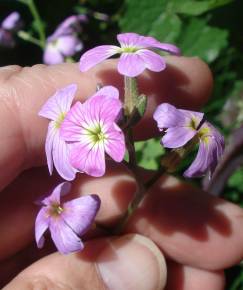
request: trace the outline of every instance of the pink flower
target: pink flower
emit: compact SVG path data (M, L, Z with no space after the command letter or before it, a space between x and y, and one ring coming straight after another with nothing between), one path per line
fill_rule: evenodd
M77 85L73 84L59 90L51 97L47 101L40 110L39 115L46 118L51 120L49 124L48 129L45 146L48 167L50 174L52 174L54 165L59 174L66 180L71 180L75 178L76 171L71 165L69 161L70 145L66 143L60 135L60 127L64 119L66 114L69 110L77 90Z
M22 24L22 20L20 14L17 12L12 12L3 20L0 26L0 45L7 47L13 47L15 44L14 34L21 28Z
M64 203L61 203L60 196L67 194L70 190L71 185L67 181L58 185L53 191L50 196L47 197L42 200L42 207L37 216L35 224L35 237L38 248L42 248L45 241L43 236L46 230L49 228L51 235L51 237L60 253L67 254L76 251L82 250L84 246L79 236L83 235L89 228L92 224L100 206L100 198L96 195L88 195L80 197Z
M124 135L120 128L117 126L116 121L122 108L122 105L119 99L119 93L117 89L111 86L106 86L101 89L84 103L77 102L70 110L62 124L61 129L61 135L65 141L72 143L70 154L70 162L73 167L80 171L96 177L104 175L105 171L105 153L106 153L117 162L121 162L123 160L125 152L125 146Z
M193 138L196 137L199 143L199 148L197 156L189 168L184 172L184 176L189 177L199 177L204 175L208 170L211 175L216 167L217 163L223 152L224 146L224 138L211 124L203 119L204 115L203 113L179 109L167 103L164 103L158 106L153 116L157 123L158 127L164 134L161 140L161 144L165 147L170 148L178 148L183 146Z
M153 51L160 50L168 52L176 55L180 55L180 50L175 46L171 44L164 43L158 42L155 38L142 36L135 33L125 33L123 34L118 34L117 38L119 43L120 43L121 47L112 45L105 45L99 46L88 51L81 56L80 63L80 70L83 72L88 70L97 64L110 57L116 54L121 54L120 59L118 63L118 72L123 75L130 77L135 77L142 73L146 68L152 71L157 72L161 71L165 69L166 65L164 58L158 54Z

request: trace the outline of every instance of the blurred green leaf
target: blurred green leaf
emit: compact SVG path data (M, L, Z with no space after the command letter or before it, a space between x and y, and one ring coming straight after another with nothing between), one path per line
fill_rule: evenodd
M160 143L160 140L155 138L156 139L150 139L146 141L142 141L138 142L135 143L135 148L137 153L138 165L147 169L154 170L158 169L161 157L164 153L165 152L163 148Z
M184 29L179 41L179 47L181 48L183 55L190 56L196 56L200 57L210 64L213 61L218 57L221 50L226 47L228 43L227 38L228 40L228 31L207 25L206 20L195 18L191 18L189 23Z
M153 23L161 14L165 9L168 2L167 0L155 0L151 1L143 0L125 0L125 12L123 16L120 20L119 24L123 32L136 32L142 34L148 34L150 28Z
M166 13L162 13L151 25L151 27L148 34L164 42L175 42L178 37L180 34L182 25L182 21L180 19L176 14Z
M173 13L178 13L195 16L200 15L208 11L227 4L233 1L231 0L208 0L204 1L186 0L172 0L169 5L168 8L169 10L175 12Z

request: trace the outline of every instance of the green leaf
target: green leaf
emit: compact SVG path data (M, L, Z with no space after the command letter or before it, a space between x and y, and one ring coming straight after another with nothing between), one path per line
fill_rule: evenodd
M168 9L169 9L175 13L178 13L195 16L200 15L206 12L221 6L223 6L233 1L231 0L208 0L204 1L186 0L171 0Z
M168 1L166 0L155 0L151 1L143 0L125 0L125 12L123 16L119 22L120 27L123 32L136 32L142 34L148 34L152 24L161 14L165 9L167 5Z
M190 56L196 56L200 57L209 63L213 61L218 57L221 50L226 47L228 43L227 38L228 40L228 31L226 30L213 27L209 26L205 20L194 18L192 18L187 26L185 27L184 32L181 36L179 42L179 47L181 48L183 55Z
M149 35L150 35L164 42L175 42L181 31L181 29L182 23L180 19L176 14L167 13L163 13L151 24L151 28L149 31Z

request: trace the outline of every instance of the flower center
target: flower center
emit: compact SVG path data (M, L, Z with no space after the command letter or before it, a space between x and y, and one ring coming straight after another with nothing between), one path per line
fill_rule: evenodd
M209 127L205 126L203 126L198 132L198 136L201 140L207 144L209 143L210 139L211 131Z
M107 138L105 133L102 128L100 124L96 124L98 125L93 128L87 129L89 135L91 139L92 143L102 142L103 141Z
M137 47L129 46L125 46L121 48L121 52L124 53L134 53L138 51L140 49Z
M58 117L56 121L55 122L55 128L58 128L56 129L60 128L61 125L65 117L66 113L62 112Z
M59 205L61 204L52 204L50 210L50 215L53 216L58 216L63 212L63 208Z
M191 118L189 126L190 127L195 130L197 129L197 126L198 122L195 118Z

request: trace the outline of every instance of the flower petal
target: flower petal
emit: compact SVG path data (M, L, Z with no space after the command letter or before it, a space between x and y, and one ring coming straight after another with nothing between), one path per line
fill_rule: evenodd
M153 115L154 120L156 121L159 129L162 130L166 128L181 126L186 126L187 122L185 114L179 110L174 106L167 103L162 103L162 104L158 106Z
M162 143L164 147L169 148L176 148L181 147L187 143L189 141L196 135L197 131L192 129L193 128L185 127L171 127L173 128L168 128L166 131L166 133L161 140L161 144Z
M118 63L118 72L123 75L130 77L135 77L142 73L144 71L145 67L145 63L143 59L138 55L140 54L132 53L122 53Z
M53 203L56 204L60 204L60 197L65 195L69 192L71 188L71 184L68 182L65 182L58 184L54 189L50 195L46 197L42 200L42 204L46 206L52 205Z
M96 92L91 98L97 96L97 95L99 96L103 96L111 98L119 99L119 93L118 89L113 86L105 86L103 87Z
M54 242L59 252L63 254L69 254L69 253L82 250L84 246L81 240L77 235L66 223L62 218L61 216L58 217L50 219L50 226L49 226L51 234L52 239Z
M77 89L77 85L76 84L72 84L56 91L55 94L48 99L39 112L39 116L40 116L56 121L60 118L60 114L64 114L70 109L71 105L76 93Z
M87 195L67 202L63 204L64 211L62 213L62 217L65 221L75 233L79 235L83 235L89 228L93 223L96 215L100 207L100 200L98 196L96 195Z
M109 129L106 134L108 135L107 140L105 143L105 151L111 158L117 162L121 162L124 159L126 147L125 146L125 138L123 133L121 129L115 124L113 124Z
M50 65L63 63L64 61L64 57L58 49L57 46L56 46L51 43L47 43L47 44L44 51L43 60L44 63Z
M42 207L38 214L36 218L35 225L35 238L37 245L38 248L42 248L44 244L45 240L43 236L45 231L48 229L49 223L49 217L46 206L43 209Z
M95 145L90 142L87 142L85 139L85 142L83 141L79 143L73 145L70 156L70 161L73 167L79 170L80 171L92 176L97 177L104 175L105 171L105 160L104 147L103 142L97 142Z
M4 20L1 25L1 27L7 30L13 31L17 31L22 25L21 17L19 13L15 11L8 15Z
M186 177L200 177L204 175L208 169L210 164L212 161L212 156L210 151L209 153L209 149L208 147L204 142L200 142L199 149L197 155L195 159L188 169L185 171L183 175Z
M76 174L76 170L74 169L70 163L70 150L72 145L66 143L60 135L60 130L58 130L58 132L55 136L53 142L53 152L52 154L55 167L60 176L66 180L72 180L74 179Z
M79 67L81 72L84 72L88 70L104 60L119 52L120 48L116 46L110 45L102 45L89 50L82 55L80 59L80 65Z
M81 50L82 50L83 46L82 42L74 35L63 35L65 36L61 36L57 39L57 43L56 45L59 51L65 56L72 56L77 52Z
M149 50L145 49L142 49L137 52L137 53L143 60L145 64L146 68L152 71L157 72L164 70L166 68L166 64L164 58L158 54Z
M162 43L150 36L144 36L134 33L124 33L122 34L118 34L117 38L122 48L123 47L130 47L139 48L156 48L177 55L181 54L180 53L180 49L172 44L164 43Z
M48 170L49 170L50 175L52 175L53 169L53 161L52 156L53 146L53 142L57 133L57 129L55 127L54 121L50 122L49 124L46 138L45 147L45 151L47 159Z

